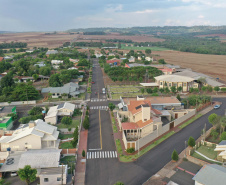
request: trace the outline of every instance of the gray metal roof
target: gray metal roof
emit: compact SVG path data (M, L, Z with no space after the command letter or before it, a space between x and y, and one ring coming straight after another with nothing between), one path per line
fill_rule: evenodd
M226 145L226 140L222 140L218 145Z
M56 50L48 50L46 53L46 55L53 54L57 54L59 52Z
M200 170L192 179L202 184L209 185L225 185L226 183L226 168L222 166L220 166L216 164L210 164L203 166Z

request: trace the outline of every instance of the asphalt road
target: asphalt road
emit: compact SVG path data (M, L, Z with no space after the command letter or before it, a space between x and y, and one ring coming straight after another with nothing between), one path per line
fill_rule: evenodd
M219 110L212 110L212 111L201 117L188 126L172 136L151 150L141 157L136 161L131 163L122 163L117 160L119 159L88 159L86 165L86 172L85 183L88 185L112 185L118 181L122 181L124 184L133 185L138 185L143 183L149 178L156 173L165 165L171 160L171 154L174 149L179 153L184 150L184 142L187 141L190 136L192 136L196 139L200 137L201 131L204 127L205 123L208 130L212 125L208 121L208 116L213 113L223 115L225 111L226 107L226 98L219 98L218 101L224 102ZM88 150L94 148L100 148L100 139L98 142L98 138L100 138L99 110L90 110L90 127L88 137ZM110 119L110 115L103 111L101 111L101 127L102 139L103 145L102 150L116 150L112 134L112 129ZM100 75L102 73L95 74L95 68L94 70L94 81L96 77L98 79L97 84L95 83L99 88L103 86L103 77L101 80ZM89 106L96 104L105 104L105 102L101 102L91 103L90 101ZM100 71L96 68L96 72Z

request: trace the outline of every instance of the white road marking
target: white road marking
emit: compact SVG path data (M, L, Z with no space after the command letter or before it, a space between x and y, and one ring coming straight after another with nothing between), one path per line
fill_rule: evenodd
M96 157L96 151L95 153L95 159Z
M97 152L97 158L99 158L99 152Z
M114 151L112 153L113 158L115 158Z
M108 159L109 157L109 151L107 153L108 155Z
M87 152L87 159L89 159L89 152Z
M115 151L115 155L117 159L117 151Z
M112 151L108 152L110 153L110 158L112 158Z

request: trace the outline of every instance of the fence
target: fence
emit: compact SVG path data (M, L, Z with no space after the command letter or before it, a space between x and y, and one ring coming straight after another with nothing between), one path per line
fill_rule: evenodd
M78 149L62 149L61 154L65 154L63 155L67 154L71 154L75 155L77 150Z
M187 120L196 114L196 109L192 110L194 111L191 111L185 115L175 120L174 121L174 127L175 127L181 123Z
M212 104L210 103L212 102L209 102L196 109L197 111L198 112L207 107Z
M1 106L17 105L21 105L32 104L36 104L36 103L35 99L34 101L24 101L10 102L1 102L0 105Z

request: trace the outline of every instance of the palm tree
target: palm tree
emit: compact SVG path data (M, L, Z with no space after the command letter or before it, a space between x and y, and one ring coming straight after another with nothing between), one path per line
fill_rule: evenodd
M223 128L223 133L225 131L226 123L226 116L223 116L220 121L220 123Z

